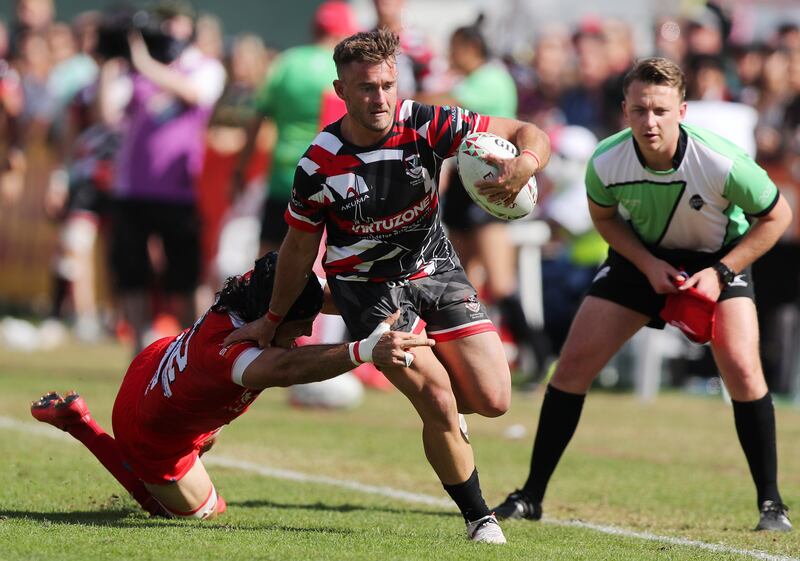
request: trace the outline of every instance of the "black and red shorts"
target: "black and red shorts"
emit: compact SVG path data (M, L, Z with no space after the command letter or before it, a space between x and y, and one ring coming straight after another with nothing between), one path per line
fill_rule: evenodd
M360 339L369 335L379 323L397 310L401 310L400 319L392 326L392 330L419 333L425 328L429 337L441 342L496 330L483 304L478 300L476 292L461 267L453 270L421 278L379 282L344 281L329 277L329 283L334 300L353 338Z

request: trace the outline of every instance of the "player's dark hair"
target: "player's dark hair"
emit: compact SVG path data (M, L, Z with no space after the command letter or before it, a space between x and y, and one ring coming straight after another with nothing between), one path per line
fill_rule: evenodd
M352 62L367 63L380 63L395 58L399 51L399 37L387 28L383 28L376 30L358 33L346 38L335 46L333 57L339 75L342 67Z
M484 60L488 59L490 55L488 45L479 24L480 19L478 23L468 26L459 27L453 32L451 37L476 48Z
M223 287L217 294L217 299L211 310L215 312L231 312L246 322L255 321L267 312L272 293L278 257L278 253L273 251L267 254L256 261L253 270L243 275L229 277L225 282ZM319 313L323 304L323 291L316 276L311 273L303 290L285 316L284 321L313 318Z
M635 81L640 81L646 84L663 85L676 88L679 92L679 96L681 101L685 100L686 90L686 80L683 72L677 64L665 58L657 57L640 59L634 66L625 76L623 82L623 95L626 94L631 83Z

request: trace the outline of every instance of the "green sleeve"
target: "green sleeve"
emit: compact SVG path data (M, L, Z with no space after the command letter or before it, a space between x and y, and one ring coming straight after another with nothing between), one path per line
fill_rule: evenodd
M751 158L745 154L740 154L735 160L726 180L723 195L750 216L759 216L768 213L778 200L778 190L776 186L763 169Z
M601 206L608 207L617 205L618 201L613 197L611 192L606 187L597 175L594 165L594 159L591 159L588 164L585 179L586 188L588 197L595 203Z
M273 65L272 68L268 73L262 85L256 93L255 102L256 109L263 115L271 115L274 102L275 92L283 78L284 73L283 68L282 59L278 59Z
M453 90L453 94L459 106L483 115L515 118L517 110L517 90L512 78L507 72L492 65L478 70L464 80Z

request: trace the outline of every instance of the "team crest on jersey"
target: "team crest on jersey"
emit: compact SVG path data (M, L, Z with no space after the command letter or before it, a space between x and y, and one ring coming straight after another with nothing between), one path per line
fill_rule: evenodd
M689 205L695 210L699 210L703 207L705 203L701 196L696 194L691 197L689 201Z
M470 297L465 303L465 307L472 313L479 313L481 305L479 301L474 297Z
M412 179L411 184L416 185L424 181L423 173L423 169L420 158L418 154L414 154L405 158L404 163L405 173Z

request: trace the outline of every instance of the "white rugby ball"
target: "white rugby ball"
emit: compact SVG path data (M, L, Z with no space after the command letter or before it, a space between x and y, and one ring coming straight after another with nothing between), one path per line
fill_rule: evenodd
M291 405L298 407L309 407L339 409L348 409L356 407L362 402L364 394L363 384L354 374L347 372L331 379L305 384L294 385L289 388L289 401Z
M475 189L475 182L497 178L497 168L482 159L485 155L490 154L506 159L515 158L518 153L517 148L509 141L493 134L484 132L474 132L464 138L457 151L457 165L459 174L466 191L474 202L490 214L504 220L516 220L528 216L532 211L537 201L538 194L536 180L533 176L517 195L514 201L508 207L502 202L490 202Z

